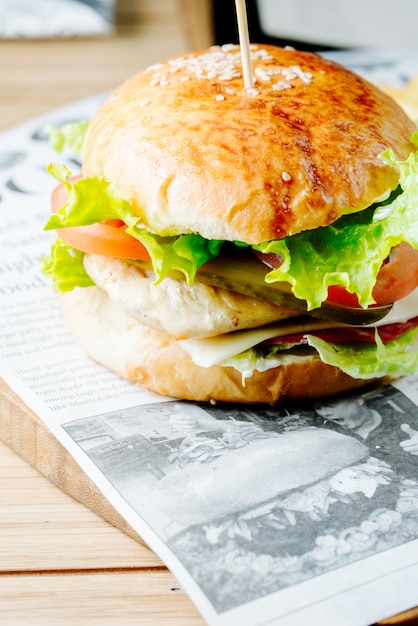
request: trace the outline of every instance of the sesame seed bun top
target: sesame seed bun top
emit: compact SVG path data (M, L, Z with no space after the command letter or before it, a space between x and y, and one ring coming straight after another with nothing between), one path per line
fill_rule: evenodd
M364 209L397 186L398 172L377 156L390 146L398 158L406 158L411 148L409 141L415 125L391 98L369 83L346 69L315 54L263 45L253 45L251 53L255 82L252 91L244 88L239 47L233 45L213 48L181 57L153 66L126 81L112 94L93 119L88 130L83 158L83 174L103 176L114 183L153 232L166 235L196 232L209 239L237 240L253 244L329 224L345 213Z

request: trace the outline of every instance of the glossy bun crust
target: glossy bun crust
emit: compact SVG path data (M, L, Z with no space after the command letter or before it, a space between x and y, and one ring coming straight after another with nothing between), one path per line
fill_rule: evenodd
M370 381L353 379L335 367L325 364L317 357L301 362L295 362L263 372L257 372L242 385L241 373L231 367L214 366L206 368L198 367L172 336L144 325L126 314L102 291L96 287L74 289L63 296L61 302L66 322L77 341L90 357L122 377L150 391L177 398L201 402L215 401L273 405L286 400L320 398L366 386Z
M252 63L255 82L253 91L244 89L239 48L235 46L224 46L180 57L152 67L128 80L113 93L94 118L87 133L82 169L86 175L100 175L113 182L153 232L170 235L196 231L208 239L222 239L258 243L331 223L344 213L363 209L397 186L397 171L377 157L390 146L398 158L405 158L410 150L409 139L415 127L400 107L388 96L366 81L340 66L313 54L263 45L252 47Z

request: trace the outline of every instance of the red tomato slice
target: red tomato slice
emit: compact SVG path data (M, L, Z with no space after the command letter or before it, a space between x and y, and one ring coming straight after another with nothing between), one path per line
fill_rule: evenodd
M418 251L414 249L408 244L403 242L392 250L389 258L382 266L377 277L376 283L372 293L377 305L385 305L390 304L406 296L418 286ZM343 286L336 285L328 287L328 297L327 302L341 306L350 307L359 307L357 295L349 293ZM264 263L273 269L279 268L283 261L280 255L256 253L257 257Z
M412 248L409 244L402 242L392 250L388 259L382 266L377 277L376 283L372 293L377 305L383 305L390 304L404 297L413 291L418 285L418 251ZM346 291L344 287L336 285L328 288L328 301L337 304L344 306L359 307L357 296Z
M57 229L57 236L69 245L83 252L121 258L134 259L148 261L150 260L149 254L143 245L136 239L125 232L125 225L123 221L119 220L109 220L102 222L89 225ZM53 191L51 195L51 211L55 213L58 209L66 203L67 199L67 191L64 184L60 183ZM81 175L68 179L73 183L81 177Z

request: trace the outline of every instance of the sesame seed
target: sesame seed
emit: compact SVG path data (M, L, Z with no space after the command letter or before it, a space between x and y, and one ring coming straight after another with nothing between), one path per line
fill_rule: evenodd
M155 71L163 68L164 67L162 63L159 63L152 65L148 67L146 71Z
M283 68L282 73L285 79L288 80L292 80L296 78L297 76L297 74L290 68Z
M221 94L217 94L215 99L217 100L215 101L221 101L225 100L225 97Z
M277 91L279 91L292 88L292 86L289 82L285 81L279 81L273 85L272 88Z
M258 79L262 82L269 82L271 79L271 71L269 71L265 69L260 67L255 67L254 72L256 79Z
M225 73L221 75L217 76L220 81L229 81L233 79L234 78L238 78L241 76L240 73L236 72L228 72L230 73Z
M292 178L290 174L288 172L284 171L283 171L281 175L281 177L284 182L288 182L292 180Z
M181 72L180 81L186 82L193 78L200 80L206 80L224 82L229 82L243 77L241 52L239 46L235 44L225 44L221 46L212 46L209 51L198 54L188 54L184 56L169 60L167 64L155 64L147 69L153 72L149 83L153 87L167 87L177 72ZM304 71L297 65L285 67L275 64L273 56L264 48L252 43L250 47L253 64L254 80L258 87L245 90L248 96L259 96L258 86L261 90L270 89L277 91L293 87L292 82L298 79L306 84L312 82L312 74ZM234 85L234 94L242 90ZM161 72L165 67L166 73ZM281 79L274 81L274 77ZM273 61L272 65L268 61Z
M311 83L312 79L312 74L307 72L302 72L300 76L300 79L306 84L307 84Z
M223 44L221 48L223 51L228 52L236 48L237 46L234 44L231 43L227 44Z
M264 49L260 49L252 48L256 51L254 52L253 52L252 56L254 59L271 60L274 58Z
M291 66L290 70L298 77L304 82L307 83L311 82L312 76L312 74L308 72L304 72L300 67L301 66Z

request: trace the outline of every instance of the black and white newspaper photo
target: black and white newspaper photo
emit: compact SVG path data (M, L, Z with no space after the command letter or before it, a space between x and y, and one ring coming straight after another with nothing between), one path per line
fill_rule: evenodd
M363 395L342 399L334 404L321 404L289 412L278 409L253 410L241 407L220 408L176 402L157 403L66 422L62 427L106 477L115 489L153 530L192 577L217 615L231 614L240 623L253 623L261 602L266 599L262 611L265 616L282 603L277 592L289 603L296 587L300 594L291 610L296 616L304 603L316 602L308 583L320 577L329 595L347 594L346 579L350 571L355 587L362 579L367 588L366 572L369 567L379 576L372 563L380 563L383 555L399 548L396 563L418 539L418 407L403 393L392 386ZM406 390L418 399L417 381L410 381ZM240 613L245 598L245 617ZM406 573L413 563L405 563Z
M56 111L0 134L0 375L43 422L128 523L175 574L207 623L213 626L296 626L304 623L349 626L365 626L418 604L418 376L407 376L387 385L375 385L334 399L268 407L195 403L166 398L137 387L90 360L75 342L64 324L57 299L40 268L40 259L45 255L54 235L43 230L53 183L45 165L57 159L44 126L90 118L105 96L100 95ZM416 65L418 57L362 56L359 52L340 56L343 61L368 76L401 84ZM78 158L66 153L59 156L75 174L81 169Z

